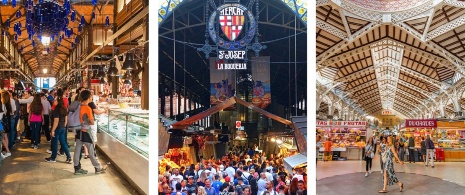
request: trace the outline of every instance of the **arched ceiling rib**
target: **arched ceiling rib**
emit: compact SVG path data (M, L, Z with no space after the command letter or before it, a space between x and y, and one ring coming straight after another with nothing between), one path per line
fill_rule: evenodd
M359 0L343 0L337 1L317 2L316 18L317 22L316 50L317 60L317 71L320 76L339 84L334 88L350 94L347 97L355 101L368 115L384 109L391 109L409 117L417 116L430 107L436 107L437 98L444 96L444 92L455 87L465 74L465 41L465 2L452 0L440 1L422 0L410 1L410 6L399 7L393 10L384 10L382 5L389 6L393 1L383 0L361 5ZM368 10L375 6L376 10Z

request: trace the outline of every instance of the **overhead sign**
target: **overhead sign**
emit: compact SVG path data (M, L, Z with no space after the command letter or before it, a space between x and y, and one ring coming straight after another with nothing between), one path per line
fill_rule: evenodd
M411 120L406 120L405 123L405 127L410 128L436 128L437 126L437 121L435 120L418 120L415 119Z
M381 114L384 115L389 115L387 116L391 115L395 115L394 114L392 111L388 110L383 110Z
M236 121L236 128L239 128L237 129L241 128L242 124L241 126L241 121Z
M319 126L345 126L360 127L364 127L368 124L367 123L366 121L317 121L316 123L317 128Z

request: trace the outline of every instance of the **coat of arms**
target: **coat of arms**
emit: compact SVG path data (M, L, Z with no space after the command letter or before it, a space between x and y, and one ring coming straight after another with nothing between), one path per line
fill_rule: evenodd
M223 32L230 41L234 41L240 34L242 30L244 23L245 19L244 14L244 10L237 6L232 6L228 7L224 7L220 12L219 17L219 22L221 26L221 28Z

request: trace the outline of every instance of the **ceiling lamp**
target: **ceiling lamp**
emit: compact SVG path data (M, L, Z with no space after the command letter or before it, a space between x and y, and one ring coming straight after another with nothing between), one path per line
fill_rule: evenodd
M100 84L107 84L107 82L106 82L104 77L102 77L100 81Z
M122 78L126 80L132 80L132 75L130 71L126 71L126 72L123 76Z
M33 0L27 0L25 8L26 10L26 25L27 33L31 36L36 35L40 38L45 35L49 37L56 36L60 36L61 32L65 31L69 38L68 24L69 24L68 16L71 12L70 10L71 6L69 0L64 0L63 5L58 4L55 0L41 0L35 3Z
M103 65L100 69L99 67L99 73L98 71L97 78L99 78L100 79L105 77L106 76L104 70L103 69Z
M133 70L134 68L134 54L132 53L127 53L126 56L126 58L123 64L122 70Z
M46 75L48 71L45 67L43 70L44 75L45 73Z
M110 64L110 68L108 70L107 74L111 76L117 76L118 74L118 69L116 67L116 63L115 61L111 61Z

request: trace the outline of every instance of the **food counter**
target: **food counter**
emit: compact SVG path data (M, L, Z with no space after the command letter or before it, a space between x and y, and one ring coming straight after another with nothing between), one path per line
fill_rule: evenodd
M96 146L99 150L103 152L117 168L139 192L141 194L148 194L149 185L148 181L149 177L149 112L150 111L123 107L125 108L116 108L114 105L109 107L109 113L98 116L98 122L97 124L100 131L97 135L98 140Z

